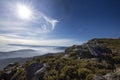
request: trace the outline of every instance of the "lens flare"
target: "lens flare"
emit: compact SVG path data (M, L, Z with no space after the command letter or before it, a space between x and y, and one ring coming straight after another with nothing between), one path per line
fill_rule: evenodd
M32 12L30 8L26 5L22 4L18 4L17 7L17 11L18 17L20 17L22 19L30 19L32 15Z

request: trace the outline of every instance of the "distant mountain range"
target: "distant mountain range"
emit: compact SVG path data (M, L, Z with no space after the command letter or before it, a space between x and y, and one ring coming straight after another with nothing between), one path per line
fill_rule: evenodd
M34 58L35 57L39 57L39 56L43 57L53 55L51 56L58 55L57 53L47 53L43 55L44 54L40 52L32 49L22 49L20 50L11 51L5 52L0 52L0 69L2 69L6 66L11 63L18 62L21 64L28 60L30 60ZM51 46L39 46L25 45L11 44L12 45L16 46L14 45L19 46L24 46L39 47L55 47L57 49L65 49L66 47Z
M0 59L10 58L23 57L21 58L27 57L31 57L40 55L47 54L47 52L42 51L43 48L49 51L50 50L51 50L52 47L52 51L53 53L55 49L58 50L64 50L68 47L60 46L45 46L33 45L29 45L15 44L7 44L13 46L18 46L29 47L27 48L31 47L35 47L31 49L32 48L28 49L24 49L12 51L4 52L0 52ZM40 47L41 48L38 52L38 50L33 50ZM50 53L51 52L49 52L49 53ZM56 53L56 52L55 51L55 53Z
M31 49L22 49L24 50L19 50L6 52L0 52L0 59L11 58L24 57L32 57L37 55L41 55L36 51Z

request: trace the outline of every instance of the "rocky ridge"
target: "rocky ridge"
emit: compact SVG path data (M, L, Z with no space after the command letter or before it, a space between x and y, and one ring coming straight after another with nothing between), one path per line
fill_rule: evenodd
M120 55L120 50L119 52L120 46L120 39L93 39L82 45L74 45L66 49L65 52L55 56L53 55L51 55L33 58L33 60L29 61L22 65L20 65L17 63L8 65L4 70L0 72L0 80L40 80L119 80L120 78L120 64L119 66L120 61L120 57L117 56Z

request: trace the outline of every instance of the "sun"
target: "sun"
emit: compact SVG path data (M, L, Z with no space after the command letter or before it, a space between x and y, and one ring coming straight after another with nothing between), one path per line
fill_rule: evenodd
M27 5L19 4L17 6L17 13L19 18L24 19L30 19L32 15L32 11L31 10Z

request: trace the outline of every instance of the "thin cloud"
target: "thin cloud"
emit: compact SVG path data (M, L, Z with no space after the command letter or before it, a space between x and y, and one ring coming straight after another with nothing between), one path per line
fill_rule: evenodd
M77 43L81 44L82 42L77 41L70 39L37 39L39 40L34 39L30 38L32 39L26 39L28 38L24 39L26 38L22 39L23 37L18 36L20 37L16 36L18 37L14 36L16 37L12 36L13 37L9 36L4 36L0 35L0 41L5 43L8 44L14 43L15 44L20 43L18 44L23 44L30 45L28 44L34 45L38 45L51 46L69 46Z
M51 24L52 28L52 30L54 30L57 23L58 21L59 23L59 21L48 17L44 15L42 15L45 20Z

